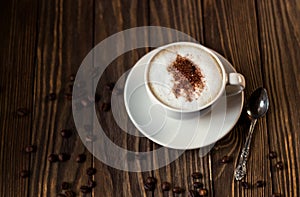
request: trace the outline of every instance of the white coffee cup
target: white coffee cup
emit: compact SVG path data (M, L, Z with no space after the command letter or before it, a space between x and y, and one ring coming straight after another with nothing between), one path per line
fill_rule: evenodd
M226 73L224 66L217 56L209 49L197 43L185 42L176 42L158 48L156 53L151 57L147 63L144 75L144 78L147 92L152 101L159 104L169 112L177 114L188 114L190 113L208 111L218 100L224 93L227 89L233 89L230 93L226 92L229 95L237 94L245 88L245 81L244 76L238 73Z

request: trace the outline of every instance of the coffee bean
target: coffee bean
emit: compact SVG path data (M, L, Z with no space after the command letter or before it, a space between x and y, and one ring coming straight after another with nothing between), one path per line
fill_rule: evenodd
M79 154L76 158L76 162L81 163L85 162L86 160L86 155L84 154Z
M63 182L61 185L62 190L66 190L69 189L70 185L68 182Z
M36 152L37 147L34 145L29 145L27 146L26 146L24 150L25 150L26 153L31 153Z
M84 185L80 187L81 192L85 194L89 193L93 190L89 187Z
M281 197L281 194L279 193L274 193L270 196L273 197Z
M50 154L48 157L48 161L53 162L57 162L58 160L58 155L54 154Z
M72 83L75 79L75 75L73 74L69 76L69 79Z
M64 153L60 153L58 156L59 161L63 162L69 160L71 156L69 155L71 154Z
M246 189L249 189L250 188L250 184L248 182L242 181L241 184L242 187Z
M208 190L206 189L200 189L199 191L199 195L202 196L207 196L208 194Z
M163 192L164 191L169 191L171 188L171 184L168 182L163 182L161 186Z
M56 195L58 196L56 197L66 197L66 195L61 193Z
M150 191L151 189L151 185L150 185L146 183L144 184L144 188L146 191Z
M283 170L284 169L284 165L282 161L278 161L276 164L276 168L280 170Z
M153 177L147 177L147 178L144 185L144 189L149 191L153 191L155 188L157 180Z
M20 173L20 177L25 178L29 177L30 173L28 170L22 170Z
M199 172L193 172L195 173L191 173L193 174L191 175L193 179L201 179L202 178L202 174Z
M264 187L266 183L265 182L265 181L260 180L256 182L256 187Z
M155 184L151 183L153 184L145 183L144 185L144 189L147 191L153 191L155 188Z
M69 190L65 192L66 197L75 197L76 196L75 192L74 192L70 190Z
M108 112L109 111L111 107L110 103L102 103L100 109L102 110L100 111Z
M51 93L47 95L47 100L52 101L56 99L56 94L55 93Z
M270 151L269 156L270 159L273 159L277 157L277 153L274 151Z
M91 179L88 179L88 184L87 184L90 188L94 188L96 186L96 182Z
M156 184L157 180L153 177L147 177L146 182L148 184Z
M109 91L113 90L113 89L115 85L115 83L110 83L106 84L105 88L108 90L111 90Z
M221 160L221 163L228 163L232 161L231 157L227 156L223 156Z
M17 115L21 117L27 116L29 114L29 110L26 108L21 108L17 109Z
M89 167L86 171L87 175L91 176L95 174L96 174L97 170L95 168L91 167Z
M189 190L189 197L199 197L199 193L197 191L193 190Z
M72 131L68 129L64 129L62 130L61 131L61 135L63 138L67 138L71 137L72 133Z
M172 189L173 193L178 194L180 194L184 192L184 189L180 187L177 186Z
M203 187L203 183L196 181L193 183L194 188L198 188L196 189L201 188Z

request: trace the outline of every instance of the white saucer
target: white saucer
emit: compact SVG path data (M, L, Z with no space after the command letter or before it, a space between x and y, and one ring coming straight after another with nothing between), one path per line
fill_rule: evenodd
M242 110L244 98L244 93L242 92L234 96L228 97L224 94L212 108L212 111L202 116L198 116L182 120L166 116L166 111L159 105L152 102L147 94L144 82L144 72L147 61L156 50L153 50L140 59L131 70L127 78L124 90L124 101L126 110L131 120L137 129L145 136L156 143L169 148L180 149L190 149L201 148L212 144L216 142L224 136L234 127L240 116ZM226 72L236 72L230 63L222 56L215 52L222 62L225 68Z

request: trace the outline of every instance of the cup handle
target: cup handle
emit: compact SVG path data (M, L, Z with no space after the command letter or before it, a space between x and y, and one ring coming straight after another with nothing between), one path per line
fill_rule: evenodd
M244 76L239 73L229 73L228 76L228 78L226 86L226 96L233 96L237 94L238 94L244 90L245 86L245 80Z

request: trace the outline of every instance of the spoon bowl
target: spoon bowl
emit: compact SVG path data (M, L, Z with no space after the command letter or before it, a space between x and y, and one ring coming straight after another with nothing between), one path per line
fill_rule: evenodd
M237 168L235 170L234 175L236 180L240 180L244 178L246 174L246 166L250 151L250 147L251 143L252 135L258 118L260 118L264 116L268 110L269 106L269 101L268 97L267 92L264 88L260 87L253 92L250 97L246 107L246 111L251 120L251 123L248 135L243 149L242 150Z
M260 118L264 116L268 110L269 106L269 101L267 92L264 88L260 87L261 88L256 89L251 95L248 102L246 109L248 116L252 119L256 119Z

